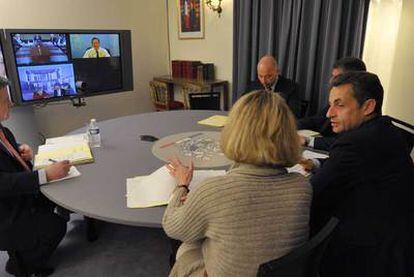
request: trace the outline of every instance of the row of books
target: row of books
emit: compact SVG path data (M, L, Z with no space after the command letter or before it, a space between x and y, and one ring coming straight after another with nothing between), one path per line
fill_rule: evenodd
M172 76L178 78L196 79L200 81L211 80L215 80L215 72L213 63L203 63L199 61L174 60L171 62L172 66Z

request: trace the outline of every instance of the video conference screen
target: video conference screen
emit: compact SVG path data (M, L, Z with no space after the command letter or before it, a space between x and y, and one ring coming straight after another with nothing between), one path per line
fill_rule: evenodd
M20 81L21 95L23 101L28 101L46 99L56 97L72 96L77 94L75 84L74 72L72 64L53 64L55 65L27 66L18 67L18 73Z
M76 74L76 79L86 83L87 89L90 92L96 92L102 90L110 91L122 88L122 69L120 53L120 38L119 34L94 34L70 34L71 53Z
M82 95L82 97L121 91L131 85L130 69L127 73L123 72L123 59L125 58L126 68L130 68L130 42L128 34L121 36L126 31L112 32L91 32L63 30L59 32L55 30L32 30L11 30L7 33L14 58L20 91L18 98L22 103L34 102L44 99L63 99L71 96Z
M120 49L119 34L70 34L71 51L73 59L84 58L99 58L116 57L120 57Z
M12 42L17 66L24 65L32 65L54 63L68 62L69 58L67 53L66 34L55 34L12 34Z

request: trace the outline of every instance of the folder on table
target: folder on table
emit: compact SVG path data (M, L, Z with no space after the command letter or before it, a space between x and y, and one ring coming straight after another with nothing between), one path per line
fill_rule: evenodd
M228 117L228 116L219 115L215 115L197 122L199 123L198 124L210 126L215 127L222 127L227 123Z
M144 208L167 205L174 189L176 185L175 179L171 176L165 166L163 166L151 174L146 176L139 176L127 179L126 184L127 196L127 208ZM194 189L202 181L210 177L220 176L225 174L225 170L194 170L193 179L189 187L190 190Z

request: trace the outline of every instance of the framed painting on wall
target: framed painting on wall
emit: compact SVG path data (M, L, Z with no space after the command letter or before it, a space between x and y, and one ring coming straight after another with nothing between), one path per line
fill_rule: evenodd
M179 39L200 39L204 38L204 11L203 0L177 0L178 10L178 35Z

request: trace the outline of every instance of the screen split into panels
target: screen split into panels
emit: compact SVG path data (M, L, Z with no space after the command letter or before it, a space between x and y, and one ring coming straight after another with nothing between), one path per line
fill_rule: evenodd
M133 89L131 42L130 31L76 30L35 30L7 29L2 39L3 45L3 55L0 51L0 75L7 75L13 82L13 101L19 104L26 104L60 100L78 96L85 97L114 92L129 91Z

